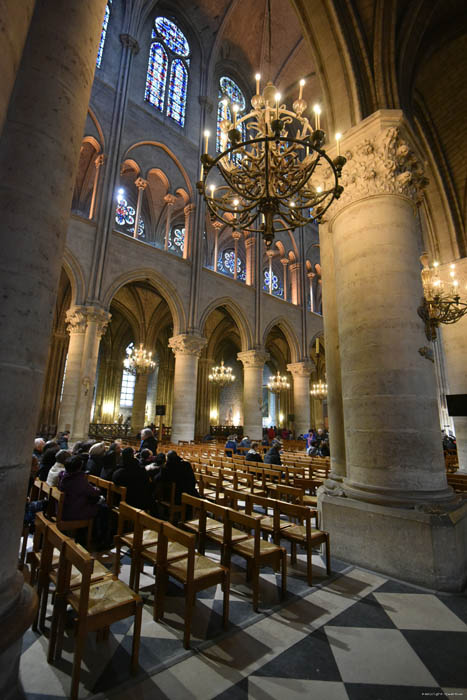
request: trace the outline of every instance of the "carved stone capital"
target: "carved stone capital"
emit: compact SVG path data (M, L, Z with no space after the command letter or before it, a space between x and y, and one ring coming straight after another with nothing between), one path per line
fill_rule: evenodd
M66 313L66 327L69 334L85 333L87 325L87 308L84 306L76 306L69 309Z
M95 159L94 164L97 170L98 169L103 165L105 159L105 155L102 153L103 154L99 154Z
M233 231L232 234L232 238L236 241L240 240L242 236L242 233L238 231Z
M178 354L183 355L193 355L199 357L203 349L207 343L207 339L201 336L186 334L180 334L169 339L169 346L177 357Z
M124 33L125 34L120 34L120 40L124 48L130 49L132 53L136 55L139 51L139 43L135 38L128 34Z
M176 197L175 196L171 194L168 194L164 196L164 202L170 207L174 205L176 201Z
M289 259L287 258L283 258L280 260L281 264L285 267L284 268L288 265L289 261Z
M244 369L256 368L257 369L263 368L265 363L269 358L269 353L263 350L249 350L237 354L237 359L241 361L243 365Z
M216 219L217 220L215 220L211 222L212 226L216 232L219 232L220 230L224 225L224 223Z
M88 322L96 323L96 334L100 339L106 330L109 323L111 319L111 314L103 309L96 307L87 307L87 316Z
M138 177L135 181L135 183L134 183L138 189L139 190L145 190L148 184L148 181L140 177Z
M184 208L184 212L187 217L189 215L196 210L196 205L193 203L188 203Z
M212 100L208 97L203 95L198 95L198 99L200 106L204 107L209 114L212 112L213 108L213 104Z
M403 195L418 204L421 200L428 181L424 173L424 168L397 122L391 125L382 119L379 123L375 121L368 128L349 136L342 145L347 162L342 171L342 176L339 182L344 188L342 195L333 204L329 211L332 216L349 204L367 197L384 194ZM329 167L325 172L325 186L331 182L331 173ZM376 122L381 128L375 130Z
M254 247L256 243L256 236L252 235L249 235L245 240L245 247L248 248Z
M294 378L297 377L310 377L313 367L311 361L304 361L300 362L292 363L287 365L287 370L292 374Z

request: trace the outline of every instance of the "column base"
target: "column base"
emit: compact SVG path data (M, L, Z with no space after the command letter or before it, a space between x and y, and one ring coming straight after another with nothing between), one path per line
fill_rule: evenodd
M19 596L15 602L0 619L0 624L2 631L0 643L0 697L4 700L15 700L25 697L19 679L19 666L22 644L22 636L31 624L34 618L37 607L37 597L34 591L28 584L24 583Z
M330 533L331 551L336 558L418 585L440 591L458 592L463 590L467 582L467 501L454 510L444 511L438 506L419 506L411 510L384 506L325 493L321 488L318 501L321 519L321 528Z
M346 494L349 498L354 498L360 501L387 506L406 508L411 508L428 504L449 509L458 507L460 498L449 485L445 489L429 490L417 490L411 491L407 489L396 489L385 487L367 486L361 483L350 481L344 478L343 487Z

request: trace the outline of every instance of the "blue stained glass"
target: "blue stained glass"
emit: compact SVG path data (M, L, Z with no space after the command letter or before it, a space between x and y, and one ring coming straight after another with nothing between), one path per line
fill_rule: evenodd
M156 28L159 34L164 40L170 50L178 56L187 57L189 56L190 50L188 42L186 38L179 28L175 24L165 17L158 17L155 21Z
M275 296L283 297L283 290L282 286L279 281L278 277L272 272L272 294L277 295ZM264 272L264 281L263 290L269 292L270 290L270 274L268 268Z
M115 219L117 224L121 226L134 224L135 216L135 209L130 205L128 205L127 200L120 196L117 201L116 214Z
M185 228L176 227L172 229L169 233L168 244L168 249L179 254L183 254L183 251L185 239Z
M221 95L226 96L229 98L232 104L238 104L240 113L244 111L246 106L245 99L243 93L239 87L231 78L225 76L221 77L219 82Z
M175 59L172 63L171 68L169 84L167 108L167 115L175 120L182 126L184 126L185 120L186 99L188 78L187 70L183 62L179 59Z
M138 226L138 238L145 239L144 221L140 216ZM132 227L128 229L128 232L132 234L133 236L134 232L134 226L132 226Z
M226 250L219 256L218 260L217 271L232 277L234 276L235 264L235 254L234 250ZM246 272L239 256L237 256L237 280L246 281Z
M220 78L219 83L217 125L217 152L224 150L222 146L220 122L225 119L227 119L232 122L233 118L231 108L235 104L239 106L238 116L241 116L246 107L246 102L243 93L237 84L230 78L225 76ZM246 140L246 128L243 122L239 125L242 136L242 140ZM241 158L240 154L236 154L233 161L238 162ZM226 97L229 101L228 104L223 103Z
M113 0L109 0L108 4L106 6L104 19L103 21L101 34L96 63L96 67L99 68L101 67L103 52L107 30L110 17L110 4Z
M145 94L145 99L161 111L163 111L168 62L167 54L161 44L154 42L151 46L147 74Z

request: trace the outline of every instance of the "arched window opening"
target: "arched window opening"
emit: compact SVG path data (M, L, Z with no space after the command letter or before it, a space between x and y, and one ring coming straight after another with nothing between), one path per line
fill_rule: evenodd
M284 294L283 286L278 277L273 271L271 277L269 269L265 269L263 275L263 290L276 296L283 298Z
M182 256L183 254L185 239L185 227L175 226L169 231L168 244L168 250L178 255Z
M123 370L121 387L120 398L120 408L131 408L133 405L135 386L136 376L124 368ZM127 347L125 352L127 358L134 347L134 343L132 341Z
M233 105L238 106L237 117L241 117L246 108L246 102L243 93L237 84L230 77L224 76L219 79L217 126L217 152L220 152L226 148L222 141L222 132L219 124L226 119L233 122ZM242 140L246 139L246 131L245 124L241 122L240 126L242 135Z
M104 19L103 21L100 40L97 57L96 63L96 67L100 69L102 61L104 47L110 16L110 7L113 0L108 0L105 11Z
M225 275L233 278L235 269L235 253L233 249L226 249L221 254L218 259L217 271ZM237 280L246 281L246 271L243 262L239 256L237 256Z
M115 221L119 227L123 230L123 232L134 237L135 225L135 217L136 215L135 208L128 203L122 192L119 192L115 215ZM139 219L138 232L138 238L145 239L144 221L141 216Z
M150 50L145 93L145 99L160 111L165 113L183 127L185 123L186 104L188 83L188 73L190 49L187 39L175 23L165 17L157 17L152 30L152 42ZM167 89L167 78L169 74L169 80Z

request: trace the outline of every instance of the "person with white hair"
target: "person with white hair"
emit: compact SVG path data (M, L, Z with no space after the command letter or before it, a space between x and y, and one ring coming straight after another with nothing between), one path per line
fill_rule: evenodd
M144 449L149 449L153 454L157 454L157 450L158 442L154 436L153 432L151 428L145 427L141 432L141 441L139 451L140 453Z
M42 454L45 444L45 440L39 437L34 440L34 445L33 454L39 461L42 456Z
M84 470L85 472L94 476L100 476L102 468L104 465L104 456L107 450L105 442L97 442L90 447L89 452L89 456Z

